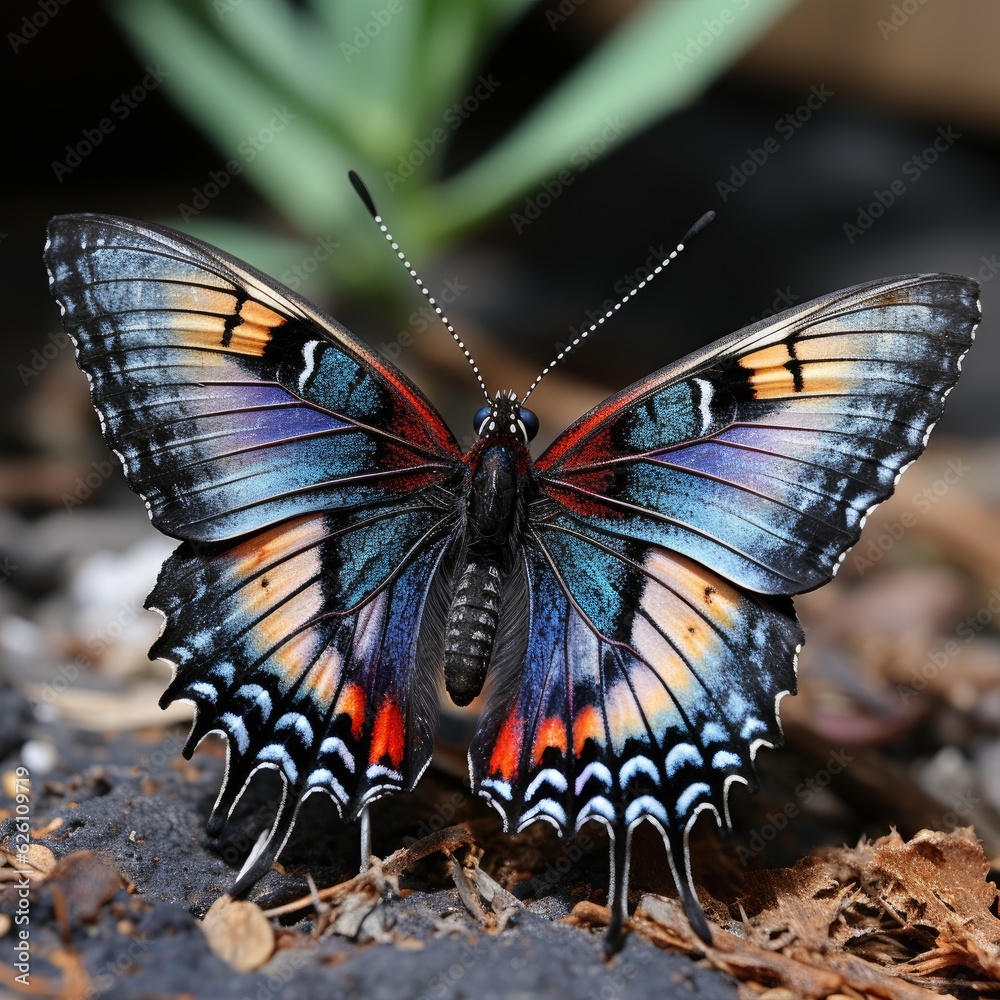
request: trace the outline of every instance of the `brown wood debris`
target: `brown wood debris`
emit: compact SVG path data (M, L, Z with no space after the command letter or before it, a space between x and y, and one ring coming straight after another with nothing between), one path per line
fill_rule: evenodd
M729 923L713 924L713 946L707 948L693 934L676 901L653 895L644 896L630 924L636 933L663 947L703 954L706 961L757 991L785 989L798 998L826 998L836 994L897 1000L929 996L928 992L971 995L1000 995L1000 919L997 915L998 890L986 877L990 865L971 827L947 832L924 830L906 843L896 832L853 848L828 848L812 853L791 868L747 872L746 893L730 911ZM574 922L594 924L606 918L599 907L581 903L573 912Z

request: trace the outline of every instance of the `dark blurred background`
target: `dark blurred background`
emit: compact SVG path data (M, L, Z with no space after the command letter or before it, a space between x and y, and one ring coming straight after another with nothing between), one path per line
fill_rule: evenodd
M602 155L588 151L543 174L550 183L566 168L573 182L521 232L510 218L544 190L540 182L431 247L395 208L415 183L451 177L497 141L641 6L617 0L526 5L483 41L456 99L472 94L481 74L500 85L443 142L414 180L391 193L377 166L360 163L378 203L434 289L450 278L468 286L454 308L474 348L482 330L483 353L514 352L530 377L614 290L616 281L641 269L652 248L671 246L702 211L716 209L718 220L687 255L570 363L566 376L614 389L771 310L877 276L933 269L994 277L1000 244L1000 199L997 194L1000 85L993 62L1000 33L1000 12L988 0L895 4L851 0L790 2L758 39L675 113L643 127L626 105L618 115L625 128ZM59 212L100 211L182 225L180 210L234 156L173 104L169 87L192 54L179 47L161 60L136 50L104 5L75 1L60 6L29 40L22 17L44 21L37 3L8 6L2 83L10 99L0 224L7 330L1 344L3 454L38 458L52 453L48 417L31 404L65 377L69 397L81 386L64 358L38 378L19 369L58 327L40 259L45 220ZM351 227L329 235L288 219L243 171L195 220L194 232L226 233L225 223L255 228L259 242L231 239L227 248L267 265L266 238L309 248L318 237L333 236L341 258L371 255L395 294L370 297L371 280L350 284L323 267L304 289L375 345L390 343L419 304L359 205L345 209ZM949 404L945 429L982 437L995 433L1000 418L991 398L997 349L991 329L993 286L987 279L983 292L985 320L970 369ZM439 331L427 330L417 354L436 355L458 374L439 384L464 433L476 392ZM203 7L206 18L230 23L256 18L255 0L149 5L148 18L159 6ZM844 228L897 179L907 188L881 218L850 240ZM317 158L314 182L347 206L357 199L344 177ZM114 127L79 165L67 170L69 152L105 119ZM375 55L377 37L368 51L330 54L348 74ZM441 122L450 98L397 155L406 155ZM934 164L913 163L943 132L950 138ZM553 403L556 385L536 400L558 420L576 414ZM132 109L120 97L137 86L148 91ZM670 65L687 49L680 38L661 58ZM158 65L166 76L150 89L146 67ZM677 71L691 76L711 49ZM656 0L661 6L699 6L686 0ZM143 17L143 4L126 4L132 19ZM197 84L209 91L221 80L207 76ZM731 34L743 30L736 2ZM356 25L371 21L367 7L361 7ZM0 497L20 493L4 480Z
M1000 7L989 0L855 0L703 4L692 1L555 0L537 5L489 4L453 43L441 30L414 44L445 52L396 88L411 113L395 120L385 75L406 72L405 59L380 61L426 5L408 4L355 53L346 48L385 3L343 4L340 33L306 32L312 47L327 46L336 71L327 82L290 81L266 59L275 8L306 19L331 4L263 4L262 0L116 4L19 0L4 7L1 71L8 120L0 202L0 259L6 327L0 343L0 671L34 701L34 713L7 727L31 739L32 766L43 772L61 752L46 722L99 730L118 724L157 725L163 676L145 664L145 649L159 622L135 610L171 543L158 537L107 458L81 375L59 340L58 311L48 295L41 254L47 218L61 212L98 211L189 227L280 277L303 270L303 291L411 372L466 440L479 399L467 367L442 330L414 321L420 302L346 181L347 166L362 170L384 215L434 291L464 286L449 311L495 387L523 388L593 311L628 287L655 248L672 246L704 210L719 218L678 261L532 397L549 437L607 393L767 313L855 283L906 272L947 271L981 277L984 317L979 336L929 452L870 526L835 585L798 602L811 634L802 665L802 695L785 703L795 755L781 757L788 788L823 764L831 746L849 747L856 761L814 818L830 840L971 815L991 857L1000 852L996 813L1000 806L1000 656L991 601L1000 582L1000 462L997 387L1000 245ZM587 123L587 107L608 89L576 87L516 165L525 181L500 199L486 182L460 204L454 184L517 131L547 95L585 73L621 86L629 101ZM672 7L692 15L694 29L656 36L652 55L618 44L632 19ZM940 669L923 668L968 616L980 614L974 642ZM238 137L260 135L278 105L297 117L251 159ZM234 159L242 169L188 221L186 209ZM434 151L401 182L388 177L423 143ZM74 149L106 118L112 127L68 170ZM92 667L52 691L80 649ZM457 128L447 109L475 94L486 87ZM975 807L955 813L959 788L969 788ZM629 65L650 76L648 88L622 77ZM532 174L531 149L549 156ZM712 33L723 9L733 18Z

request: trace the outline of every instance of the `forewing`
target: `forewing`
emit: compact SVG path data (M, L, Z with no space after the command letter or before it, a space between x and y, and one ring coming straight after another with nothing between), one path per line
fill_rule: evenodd
M457 443L434 408L406 377L332 320L260 272L202 242L167 229L106 215L59 216L51 222L45 256L53 292L61 306L65 327L76 343L78 362L88 376L106 439L122 460L130 485L145 498L153 524L169 535L198 542L231 539L303 513L396 502L409 491L449 478L462 458Z
M537 463L544 494L555 501L548 518L553 525L610 541L617 538L655 543L692 558L714 572L758 593L793 594L813 588L831 578L845 552L858 538L867 512L890 494L902 470L920 453L955 381L979 320L978 285L970 279L947 275L914 275L868 283L828 296L743 330L623 390L581 418L553 443Z

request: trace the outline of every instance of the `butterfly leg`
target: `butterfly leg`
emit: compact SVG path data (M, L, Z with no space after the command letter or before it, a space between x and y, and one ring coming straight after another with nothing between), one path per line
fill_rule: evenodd
M284 786L281 801L271 828L263 842L258 841L239 874L229 894L235 897L242 895L247 891L267 873L287 842L295 822L297 815L301 792Z
M369 869L371 862L371 838L370 815L370 809L367 805L361 810L360 817L360 873L363 873Z
M628 883L630 856L631 829L616 832L609 827L610 854L608 900L611 911L611 915L604 942L605 957L609 959L621 949L625 941L624 922L628 909Z
M705 944L712 946L712 933L700 903L694 886L687 831L677 834L663 834L671 870L685 914L692 929ZM683 869L678 870L678 858Z

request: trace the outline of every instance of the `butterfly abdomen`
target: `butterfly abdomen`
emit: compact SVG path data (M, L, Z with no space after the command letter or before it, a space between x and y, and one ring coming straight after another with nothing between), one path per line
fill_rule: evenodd
M457 705L466 705L481 692L493 654L500 618L503 583L510 569L511 557L519 542L523 519L523 456L508 443L490 443L474 454L465 513L465 535L467 547L456 573L457 582L445 622L444 671L448 693Z
M482 689L491 658L499 621L501 585L500 568L493 562L469 562L461 574L447 619L444 649L445 676L448 692L455 703L463 706L471 702Z

